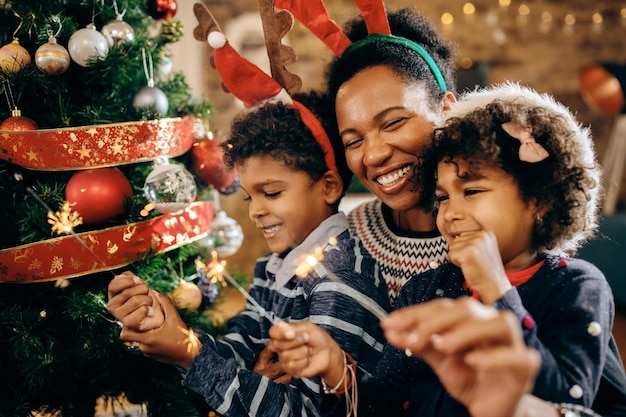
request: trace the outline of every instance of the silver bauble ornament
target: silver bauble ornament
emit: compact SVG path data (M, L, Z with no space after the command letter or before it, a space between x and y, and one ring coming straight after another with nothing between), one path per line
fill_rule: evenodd
M35 57L35 65L44 73L50 75L57 75L66 71L69 67L71 59L69 53L66 48L58 44L55 37L50 37L47 43L43 44L36 50Z
M144 193L147 199L154 204L156 209L162 213L171 213L176 212L185 208L190 204L195 201L197 190L194 176L184 166L177 164L171 164L166 156L156 159L153 165L153 169L146 178L144 184Z
M151 111L153 110L161 116L165 116L169 108L169 102L167 97L163 91L156 87L146 86L140 90L134 97L133 102L134 107L145 112Z
M93 60L100 59L104 59L108 55L109 47L107 40L102 33L98 32L93 24L89 24L84 28L73 33L68 42L68 49L71 59L78 64L84 67L88 66Z
M101 31L105 38L107 39L109 46L119 45L124 43L133 42L135 38L135 33L133 28L127 22L123 21L121 16L118 16L117 19L110 22L103 26Z

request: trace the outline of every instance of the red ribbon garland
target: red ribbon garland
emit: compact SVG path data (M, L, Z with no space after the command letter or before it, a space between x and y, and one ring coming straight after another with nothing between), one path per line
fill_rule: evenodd
M100 230L61 237L11 248L0 251L0 282L29 283L65 279L116 269L130 264L147 256L171 250L204 237L210 230L213 213L213 202L195 202L185 209L176 213L166 214L144 221Z

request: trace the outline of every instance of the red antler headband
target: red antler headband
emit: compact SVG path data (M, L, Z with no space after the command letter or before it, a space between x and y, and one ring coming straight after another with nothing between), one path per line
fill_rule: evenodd
M378 41L391 42L402 45L414 51L426 62L434 76L440 88L443 92L447 91L445 81L435 61L421 45L409 39L403 37L392 35L383 2L379 0L354 0L361 12L369 34L365 39L352 43L343 32L329 16L323 0L275 0L274 4L276 8L288 10L299 21L328 46L337 57L347 54L365 45Z
M242 101L246 107L251 107L267 101L275 100L286 104L298 110L302 121L307 127L323 150L327 167L331 170L337 171L334 151L325 130L320 122L308 108L290 97L286 90L275 80L254 64L237 53L221 32L215 31L208 34L207 40L210 46L214 48L214 63L225 87L234 95Z

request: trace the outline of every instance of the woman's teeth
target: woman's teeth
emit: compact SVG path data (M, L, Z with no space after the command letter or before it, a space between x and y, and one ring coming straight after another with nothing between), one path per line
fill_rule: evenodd
M390 186L397 182L400 179L406 176L410 172L411 166L406 166L403 168L398 170L393 173L378 177L376 180L380 185L385 186Z

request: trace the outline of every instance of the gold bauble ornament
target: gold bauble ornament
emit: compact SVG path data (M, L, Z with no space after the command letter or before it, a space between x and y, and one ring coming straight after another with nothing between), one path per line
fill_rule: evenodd
M181 279L178 285L171 294L171 298L174 304L177 308L195 311L199 308L202 302L202 293L199 287L193 283Z

